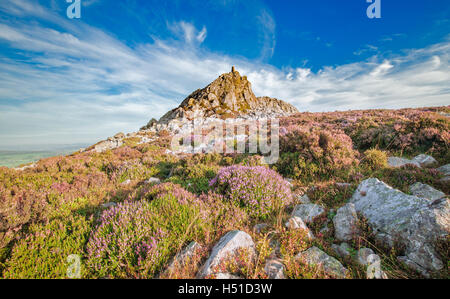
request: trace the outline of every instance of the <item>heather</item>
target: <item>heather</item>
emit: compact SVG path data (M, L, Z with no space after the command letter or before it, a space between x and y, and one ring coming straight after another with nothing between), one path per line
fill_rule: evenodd
M197 225L199 211L194 207L179 203L176 198L164 197L150 202L146 200L135 202L124 202L103 212L99 220L100 224L95 228L89 239L87 246L87 264L94 277L139 278L152 278L161 268L173 253L187 240L191 239L198 231L199 227Z
M216 177L210 183L214 190L219 193L224 194L226 198L235 204L245 208L249 215L255 217L264 218L271 214L280 210L291 202L292 197L288 183L277 173L274 171L262 166L251 167L241 166L229 166L221 169Z
M419 182L430 185L446 194L450 193L448 182L442 180L445 176L433 168L420 168L409 165L397 168L388 167L386 158L392 156L412 158L418 154L430 154L442 165L449 163L449 120L442 113L450 112L448 107L420 109L357 111L322 113L301 113L280 119L280 158L275 165L261 166L261 156L245 154L190 154L176 155L169 152L170 132L147 133L148 142L140 144L137 138L129 138L118 148L98 153L94 151L76 152L71 155L42 159L33 167L22 170L0 167L0 278L66 278L67 256L74 254L81 256L82 278L154 278L162 276L175 254L192 241L200 243L204 248L193 259L195 263L171 273L170 278L194 278L213 246L230 230L241 230L250 234L255 241L257 258L249 261L243 252L238 260L229 261L223 266L245 278L265 278L264 265L272 252L271 245L278 243L288 278L326 278L326 274L295 259L295 255L313 245L338 259L331 246L336 243L332 222L337 210L349 200L359 184L367 178L376 178L410 195L410 185ZM401 248L381 248L367 227L363 227L364 235L351 243L353 248L371 247L382 259L382 266L391 278L415 278L421 276L397 261L392 251L401 252ZM307 225L316 239L307 241L302 231L290 231L284 226L295 206L305 194L312 203L323 205L325 213ZM350 259L339 259L350 271L350 278L365 278L364 270ZM448 240L442 240L440 253L448 259ZM254 225L263 223L268 226L261 232L254 232ZM448 277L444 272L436 277Z

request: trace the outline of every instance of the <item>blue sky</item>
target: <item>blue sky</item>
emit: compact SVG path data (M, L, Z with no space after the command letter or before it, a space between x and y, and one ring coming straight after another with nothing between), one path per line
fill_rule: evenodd
M336 110L436 106L450 104L450 2L446 0L381 0L381 19L369 19L366 14L367 0L268 1L258 0L144 0L82 0L81 19L69 19L66 15L66 0L0 0L0 148L12 149L51 144L92 143L121 131L128 132L135 131L153 117L158 118L177 105L191 92L206 85L234 65L251 80L255 93L279 98L293 104L301 111L332 111Z

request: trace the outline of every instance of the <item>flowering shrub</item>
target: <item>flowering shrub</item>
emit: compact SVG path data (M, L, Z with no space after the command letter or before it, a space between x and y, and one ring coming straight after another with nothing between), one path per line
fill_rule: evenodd
M388 158L386 152L381 151L376 149L371 149L364 152L364 160L363 158L364 164L366 164L370 169L374 170L383 168L387 166L387 162Z
M39 225L35 224L30 227L30 232L13 247L11 256L6 263L6 269L3 273L3 278L16 279L44 279L67 278L67 271L68 267L67 258L70 255L76 254L83 258L84 250L92 225L92 219L88 219L78 216L70 216L63 219L56 219L44 225ZM80 276L84 277L85 272L84 265L82 264Z
M87 245L88 265L92 270L92 275L96 277L137 278L151 278L158 272L171 256L188 238L192 238L198 229L198 209L192 206L180 204L176 199L167 196L150 202L144 200L137 202L125 202L103 212L98 226L92 234Z
M287 204L291 202L292 196L288 183L276 172L265 167L260 166L252 167L240 166L236 165L227 167L221 169L216 178L210 181L210 186L217 192L225 195L226 199L245 208L249 215L256 217L264 218L273 212L281 209Z
M329 175L338 170L346 169L357 163L356 157L358 153L353 150L352 139L341 131L335 130L326 130L304 127L288 127L289 132L280 138L280 143L281 157L276 165L277 169L284 175L300 179L312 179L321 175Z

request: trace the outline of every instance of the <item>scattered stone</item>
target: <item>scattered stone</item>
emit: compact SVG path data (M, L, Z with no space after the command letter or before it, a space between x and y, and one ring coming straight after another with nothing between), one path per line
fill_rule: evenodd
M281 260L282 259L269 259L266 263L264 270L268 277L268 279L285 279L285 277L284 272L285 268Z
M421 154L412 159L412 161L416 162L422 167L426 168L430 168L434 167L438 165L438 162L431 156L423 154Z
M351 254L352 249L349 244L344 242L339 245L335 244L332 244L332 248L337 255L342 258L346 258L350 256Z
M369 256L374 255L375 255L375 253L372 249L368 248L362 248L358 251L357 256L357 261L360 265L364 266L368 266L369 264Z
M121 183L121 185L129 185L131 182L130 178L129 180L128 178L127 180Z
M448 164L446 165L441 167L437 169L437 170L443 174L444 174L445 177L440 180L444 183L450 183L450 164Z
M443 200L431 203L427 199L405 194L404 193L389 186L375 178L371 178L362 182L354 194L350 202L354 204L357 212L362 214L366 219L376 234L377 239L381 241L387 246L393 247L396 242L404 246L407 259L416 266L414 268L419 269L423 272L441 270L444 266L434 248L435 240L447 237L450 230L450 204L448 199Z
M154 184L156 185L161 183L161 180L159 178L151 177L153 178L149 178L146 182L146 184Z
M359 232L358 225L358 218L355 207L353 204L350 203L337 210L337 213L333 220L335 231L335 236L337 240L342 241L349 241L353 239Z
M314 237L314 236L310 230L303 221L300 217L294 216L295 217L291 217L285 225L288 228L292 230L300 229L305 231L306 232L306 236L310 239L313 239Z
M177 266L183 266L187 265L195 254L204 248L198 243L194 241L193 241L185 248L180 252L176 254L171 263L167 269L166 272L170 274L171 273L175 270Z
M410 186L410 192L415 196L428 199L432 201L438 200L446 197L445 193L435 189L432 187L428 185L419 182L415 184Z
M35 168L37 166L36 163L32 163L34 164L27 165L19 168L14 168L14 170L21 171L23 171L29 169Z
M292 212L292 217L300 217L305 223L309 223L313 222L315 218L319 217L325 214L325 210L322 206L315 204L300 204L295 207L293 213Z
M402 167L406 165L413 165L417 167L421 168L420 164L418 162L411 160L403 158L397 157L389 157L388 160L388 164L389 166L394 168L398 168Z
M264 223L260 223L262 224L256 224L253 229L253 231L257 233L261 233L263 231L267 228L268 228L268 225Z
M117 204L114 202L110 202L102 204L102 208L107 209L112 208L110 207L115 207Z
M105 151L115 149L123 145L123 141L120 139L108 138L108 140L102 141L94 145L94 149L97 153L101 153Z
M308 195L304 194L306 195L300 196L298 196L298 199L301 204L307 204L311 203L310 199L309 199Z
M307 250L298 254L295 259L300 259L309 265L313 266L317 266L321 268L324 272L336 278L346 278L349 272L338 260L328 255L317 247L312 247Z
M113 138L116 139L121 139L125 138L125 134L121 132L119 133L116 134L116 136L115 134Z
M198 278L204 278L210 275L215 274L216 269L215 268L219 266L221 262L228 258L232 258L240 249L248 250L251 255L255 255L255 245L250 235L242 231L230 231L223 237L220 240L213 248L210 256L207 260L198 274Z
M447 176L450 176L450 164L446 164L448 165L445 165L441 167L437 168L438 171Z
M372 254L367 257L367 263L368 265L366 274L366 278L369 279L388 279L388 277L386 273L381 269L381 260L379 256L375 254Z

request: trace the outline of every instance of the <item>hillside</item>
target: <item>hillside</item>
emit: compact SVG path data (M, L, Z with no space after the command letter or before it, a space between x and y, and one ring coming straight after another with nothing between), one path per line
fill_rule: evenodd
M255 97L248 81L233 69L204 89L195 92L159 121L138 132L127 134L120 133L85 150L66 156L47 158L22 169L0 168L0 278L66 278L70 264L66 259L74 254L80 257L81 271L72 277L91 278L313 278L448 278L450 214L449 202L450 154L450 107L317 113L296 113L296 108L277 100ZM173 131L156 127L177 119L188 119L197 113L219 119L230 110L235 120L258 112L278 115L280 123L280 157L274 165L263 165L259 154L176 153L170 149ZM221 84L233 79L237 82ZM234 86L230 91L223 86ZM217 114L209 115L215 108Z

